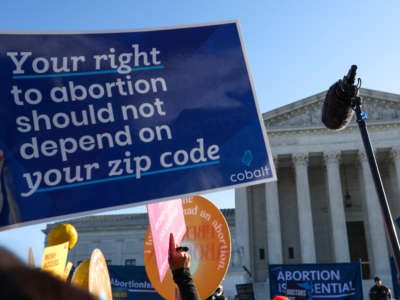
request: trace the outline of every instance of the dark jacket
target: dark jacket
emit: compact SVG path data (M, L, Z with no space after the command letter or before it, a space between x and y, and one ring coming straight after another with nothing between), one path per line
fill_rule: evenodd
M180 268L182 269L177 269L172 272L173 274L173 278L175 282L178 286L182 300L200 300L200 298L197 289L191 276L189 268Z
M392 296L391 295L390 289L383 285L380 286L374 285L370 290L369 296L370 294L370 300L387 300L391 299Z

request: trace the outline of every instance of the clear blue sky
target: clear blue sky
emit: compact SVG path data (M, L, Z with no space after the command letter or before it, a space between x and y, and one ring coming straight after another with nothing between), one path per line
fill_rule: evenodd
M369 0L344 1L292 0L275 1L259 0L206 0L200 1L128 0L108 1L70 0L66 1L54 0L43 0L39 1L23 0L17 1L3 0L0 12L0 30L79 30L132 29L193 24L231 20L239 20L261 111L261 113L326 90L335 81L343 76L352 64L358 64L358 75L363 79L363 87L400 94L400 40L398 36L400 25L399 16L400 2L396 0L379 1ZM10 248L23 258L27 257L28 247L33 246L37 262L41 259L44 237L40 230L46 225L42 224L0 233L0 244ZM234 207L234 191L229 191L204 195L221 207ZM127 211L145 211L143 207Z

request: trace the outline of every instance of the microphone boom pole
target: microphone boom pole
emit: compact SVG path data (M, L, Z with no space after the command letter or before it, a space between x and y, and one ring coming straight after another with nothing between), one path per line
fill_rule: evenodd
M354 85L357 67L356 65L352 65L347 75L332 86L328 91L322 110L322 121L328 129L343 130L350 121L354 110L356 116L356 120L360 131L366 154L372 175L384 223L387 239L388 239L394 260L397 272L400 276L400 246L395 227L386 196L377 164L375 156L370 140L365 119L366 115L361 108L361 99L358 95L358 90L362 81L358 78L358 85Z
M395 227L386 195L372 146L369 136L365 120L367 115L361 110L361 98L357 96L351 99L351 105L355 111L357 124L359 128L371 171L381 210L384 222L386 233L390 246L398 276L400 273L400 246Z

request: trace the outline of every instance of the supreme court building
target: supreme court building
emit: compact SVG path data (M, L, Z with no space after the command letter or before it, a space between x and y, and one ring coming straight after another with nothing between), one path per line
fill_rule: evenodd
M330 263L339 262L362 261L364 293L364 298L368 300L368 290L373 284L372 278L379 275L386 286L392 286L391 271L389 260L389 249L386 239L384 226L374 185L358 127L354 120L344 130L337 132L326 129L321 122L321 109L326 91L262 114L263 115L279 181L237 189L235 193L235 209L223 211L232 232L232 256L229 271L223 283L227 295L232 300L235 293L235 283L253 282L257 299L269 299L268 264ZM360 95L363 99L369 133L375 152L393 218L400 216L400 95L360 88ZM88 217L72 222L77 228L80 238L78 244L71 252L71 260L75 263L88 257L90 250L99 247L114 264L143 264L143 245L147 216L141 215L117 215Z
M367 280L377 276L381 277L385 285L391 286L391 272L389 260L389 251L382 217L373 181L357 124L354 120L343 130L338 132L327 130L321 122L321 108L326 93L321 93L262 114L269 138L279 181L261 185L253 186L236 190L236 222L243 225L235 229L238 242L244 249L243 261L252 271L254 283L266 282L268 264L319 263L362 261L363 277ZM360 89L360 95L364 101L369 133L375 152L390 207L394 218L400 216L400 120L400 95L365 89ZM368 298L368 290L374 283L370 280L364 282L364 297Z

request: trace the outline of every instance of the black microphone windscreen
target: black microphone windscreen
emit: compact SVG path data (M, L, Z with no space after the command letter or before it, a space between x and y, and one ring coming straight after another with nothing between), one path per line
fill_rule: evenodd
M327 128L334 130L342 130L348 125L351 120L354 113L350 105L349 100L343 99L337 95L336 91L339 87L339 81L332 85L329 89L323 104L322 111L322 121Z

